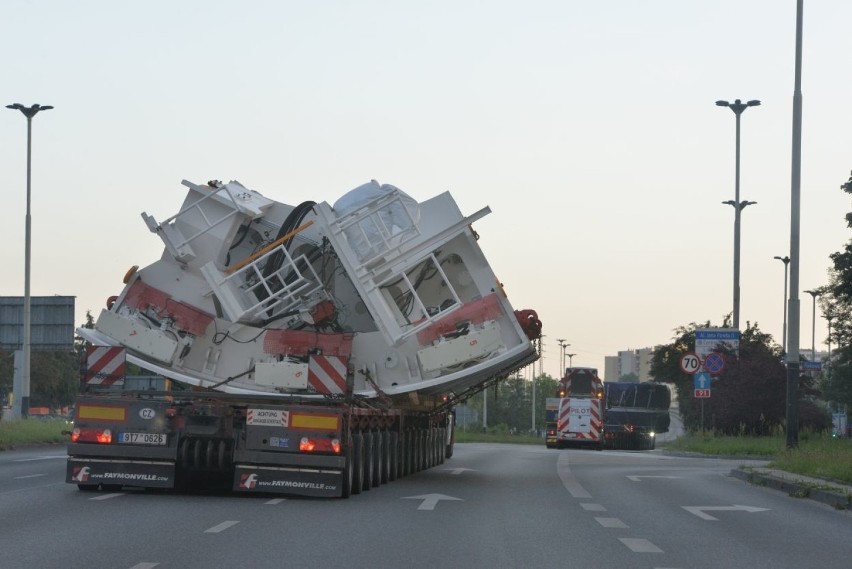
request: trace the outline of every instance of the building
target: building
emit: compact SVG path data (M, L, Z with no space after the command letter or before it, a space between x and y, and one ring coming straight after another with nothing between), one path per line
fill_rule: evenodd
M642 348L642 349L619 351L617 356L605 356L604 381L618 381L627 376L638 378L638 382L652 381L654 376L651 373L651 365L655 348Z

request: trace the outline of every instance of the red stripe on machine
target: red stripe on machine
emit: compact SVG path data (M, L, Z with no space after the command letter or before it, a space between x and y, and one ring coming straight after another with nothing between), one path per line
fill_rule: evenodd
M85 376L85 382L89 384L102 385L111 385L124 378L126 371L126 351L123 347L101 346L87 346L87 368Z
M317 392L325 394L333 394L344 393L346 390L346 371L348 358L337 356L326 356L312 355L309 360L308 375L308 382Z

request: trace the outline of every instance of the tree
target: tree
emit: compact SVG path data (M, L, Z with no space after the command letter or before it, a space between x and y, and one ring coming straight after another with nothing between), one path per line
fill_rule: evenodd
M832 353L832 360L826 364L827 370L823 373L826 396L832 401L852 405L852 239L849 240L842 251L836 252L830 256L833 265L829 271L829 284L826 288L826 293L820 299L820 308L824 317L830 318L831 329L828 342L836 346ZM852 194L852 174L849 180L840 186L844 192ZM848 212L845 217L848 227L852 228L852 212Z
M743 433L764 434L783 424L786 411L786 368L782 360L782 348L772 341L771 335L761 332L757 324L748 323L740 338L738 355L721 344L717 350L725 355L726 367L713 381L711 398L702 400L693 397L693 377L681 371L679 365L681 355L695 350L695 328L711 327L709 322L699 326L695 323L676 329L677 335L672 343L656 350L652 362L652 373L657 380L673 384L676 390L680 413L688 429L700 430L703 404L704 427L731 434ZM800 425L822 431L829 425L827 415L815 401L817 394L812 377L803 374L800 378L799 391Z

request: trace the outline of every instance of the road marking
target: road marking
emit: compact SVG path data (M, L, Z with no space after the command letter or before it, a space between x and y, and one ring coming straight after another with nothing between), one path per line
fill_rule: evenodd
M451 469L447 468L448 469L443 469L444 471L448 471L453 475L458 475L466 471L470 471L472 472L476 470L472 469L466 468L460 467L462 468L455 468Z
M270 505L276 505L280 503L285 501L287 499L281 498L274 498L276 499L271 499L265 502L265 504Z
M206 530L204 533L218 533L223 531L239 523L239 521L226 521L217 525Z
M422 503L418 506L417 510L434 510L439 501L443 500L454 501L465 501L462 499L441 494L426 494L428 495L423 495L407 497L403 497L402 499L409 499L422 500Z
M638 553L663 553L663 551L651 542L645 539L635 538L619 538L620 541L632 551Z
M161 564L159 563L147 562L141 562L134 566L129 569L152 569L157 566Z
M621 519L610 517L595 517L595 519L602 527L607 528L614 528L625 529L629 527L620 520Z
M591 498L592 496L578 482L571 472L568 463L568 453L561 453L557 462L557 472L566 490L575 498Z
M57 459L66 459L68 458L67 454L63 455L52 455L42 456L30 458L16 459L11 462L28 462L48 460Z
M92 501L105 500L110 499L125 495L124 493L107 493L109 494L105 494L91 498Z
M582 508L587 511L597 511L602 512L606 511L606 508L600 504L590 503L581 503Z
M652 478L673 479L681 479L684 477L676 476L661 476L647 475L649 476L641 475L635 475L631 476L627 476L628 479L639 483L641 478Z
M739 505L734 505L732 506L696 506L692 507L682 506L685 510L697 516L702 519L710 521L718 521L718 519L704 512L707 511L742 511L752 513L756 512L769 511L765 508L763 508Z
M32 475L28 475L24 476L14 477L14 479L20 480L34 478L45 476L45 474L34 474Z

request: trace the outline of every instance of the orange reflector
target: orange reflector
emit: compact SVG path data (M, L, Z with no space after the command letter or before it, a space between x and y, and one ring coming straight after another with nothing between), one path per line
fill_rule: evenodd
M127 408L122 406L106 406L80 405L77 410L77 418L82 420L86 419L93 420L116 421L126 421Z
M330 430L335 431L339 430L340 417L336 415L304 414L290 412L290 428L296 428L322 430Z

